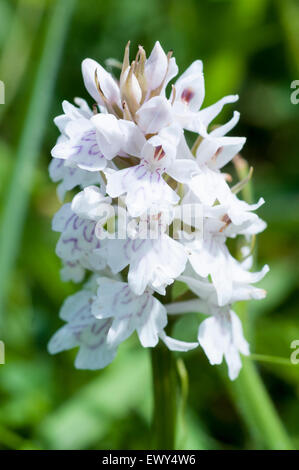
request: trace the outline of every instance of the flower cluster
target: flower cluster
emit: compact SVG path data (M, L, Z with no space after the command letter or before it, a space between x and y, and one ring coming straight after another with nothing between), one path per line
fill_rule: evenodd
M197 59L167 90L178 71L175 59L157 41L148 59L140 45L135 60L129 61L129 43L125 50L119 78L115 78L94 60L85 59L82 64L83 82L93 101L92 110L84 100L76 98L75 105L63 101L63 114L54 119L61 134L52 152L53 159L50 165L50 175L53 181L59 182L58 195L62 201L68 191L79 188L72 201L63 205L53 219L53 230L61 233L56 250L63 263L62 279L84 284L80 291L66 300L59 315L67 323L50 339L49 350L53 353L79 346L75 367L90 369L103 368L113 360L119 345L135 331L143 347L155 347L160 340L171 350L186 351L201 346L212 364L220 364L224 358L228 365L230 379L236 378L241 367L240 353L249 354L248 344L243 336L241 322L230 306L236 301L263 298L266 292L253 286L267 273L267 265L259 272L250 272L252 260L249 250L250 239L265 228L265 223L253 212L264 202L261 198L257 204L250 205L238 198L237 193L246 181L230 186L230 175L220 171L243 147L246 138L226 136L240 118L236 111L230 121L220 126L210 126L225 104L234 102L239 98L235 95L226 96L214 104L202 109L205 94L202 62ZM186 312L200 312L208 316L200 323L196 342L178 341L166 333L168 316ZM189 296L172 303L161 301L176 280L186 283L189 289ZM238 259L232 256L225 242L238 236L246 241Z

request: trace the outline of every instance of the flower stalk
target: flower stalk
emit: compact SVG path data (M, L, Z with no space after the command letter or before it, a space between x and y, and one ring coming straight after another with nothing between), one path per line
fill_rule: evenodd
M175 366L175 359L172 353L164 344L160 344L157 348L152 348L151 353L153 381L153 393L154 403L152 428L153 444L153 449L162 449L173 450L175 449L178 402L177 391L177 376Z
M240 410L253 434L258 436L259 439L265 443L266 448L273 450L292 450L293 446L278 414L258 372L256 365L249 359L245 358L243 362L243 366L239 376L235 382L231 385L235 402L239 404ZM250 335L252 325L248 313L248 303L244 302L240 302L236 309L244 326L245 334ZM236 170L241 181L252 173L246 160L238 155L233 159ZM254 190L251 178L249 176L246 186L242 189L244 200L248 203L252 203ZM256 245L254 256L256 257Z
M252 435L256 437L258 441L264 442L265 448L272 450L292 450L294 447L278 414L266 388L261 378L257 368L250 358L246 358L243 362L243 367L237 380L230 385L234 401L237 403L241 413L250 430ZM247 304L244 302L239 304L237 310L240 317L245 327L249 320L243 321L247 316Z

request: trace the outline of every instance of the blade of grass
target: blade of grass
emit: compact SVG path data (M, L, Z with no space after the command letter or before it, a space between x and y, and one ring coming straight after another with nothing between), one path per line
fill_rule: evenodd
M299 6L297 0L276 0L276 5L281 23L283 29L285 42L287 50L289 61L289 67L291 72L295 75L294 79L296 78L299 71L299 39L298 35L299 21Z
M25 72L35 38L44 10L45 4L45 0L40 0L38 5L33 9L32 5L30 10L31 16L31 21L29 35L26 31L24 17L28 16L28 2L25 0L19 0L8 35L1 53L0 64L1 76L1 80L5 83L6 87L5 106L0 106L0 120L2 119L11 102L13 101Z
M3 314L3 309L8 283L20 244L22 229L27 209L29 197L29 192L33 177L34 169L39 153L46 124L46 120L53 92L56 74L62 53L64 41L76 0L58 0L54 6L49 20L43 49L27 114L24 120L24 126L17 152L14 172L7 191L7 197L2 219L0 238L0 321Z
M236 381L233 388L233 394L243 417L252 434L259 436L259 441L264 442L266 449L277 450L292 450L293 446L278 415L266 389L254 364L245 358L242 370L239 377Z
M6 41L7 35L8 32L11 25L11 22L13 18L13 7L10 3L6 2L1 2L0 5L0 47L2 48L5 41Z

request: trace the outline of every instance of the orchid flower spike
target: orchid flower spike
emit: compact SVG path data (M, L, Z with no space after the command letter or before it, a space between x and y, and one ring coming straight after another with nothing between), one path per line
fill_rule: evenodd
M257 272L251 272L252 258L248 250L253 237L267 227L255 212L265 201L261 198L255 205L243 201L236 195L251 178L238 182L222 170L242 149L246 138L227 135L238 122L240 115L236 110L229 122L217 127L210 126L224 106L237 100L237 95L229 95L204 108L205 91L202 61L196 59L175 82L178 68L172 52L165 52L157 40L148 58L143 47L139 45L135 57L131 57L130 42L126 45L118 78L114 76L93 59L85 59L82 64L83 81L90 96L90 104L76 97L75 105L63 100L63 113L53 120L61 133L51 153L50 176L54 182L59 182L58 195L62 201L70 190L72 195L53 217L53 230L60 233L55 253L62 259L61 279L82 284L78 292L65 300L59 315L65 323L49 342L49 352L55 353L75 347L79 348L75 364L76 368L97 369L105 367L115 358L119 345L133 334L138 335L141 346L154 349L161 340L170 350L187 351L201 347L211 364L220 364L224 358L228 365L229 377L235 380L241 368L241 355L249 355L249 345L244 337L241 322L232 307L236 301L265 298L265 291L253 285L262 279L268 270L268 265ZM207 315L187 342L172 337L168 322L169 316L182 316L191 310ZM178 280L187 284L190 300L169 302L169 289ZM229 251L227 240L236 239L243 241L241 253ZM190 149L186 137L186 131L193 136Z

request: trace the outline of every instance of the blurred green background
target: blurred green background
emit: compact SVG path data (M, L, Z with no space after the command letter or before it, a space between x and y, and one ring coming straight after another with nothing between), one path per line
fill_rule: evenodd
M55 186L49 179L47 171L51 149L58 135L52 119L60 113L62 99L72 100L76 96L88 97L83 85L80 69L82 59L90 57L102 62L111 57L121 60L125 44L130 38L133 52L141 43L149 53L157 39L166 50L173 49L181 72L196 58L203 59L206 83L206 105L229 93L240 93L237 109L241 112L241 120L234 133L248 138L243 155L255 169L253 178L255 198L263 196L267 202L258 212L268 223L268 228L258 239L258 264L268 263L272 269L261 285L268 290L268 299L249 305L247 333L252 353L283 358L280 362L247 359L248 366L255 364L294 447L299 448L299 365L290 365L290 343L299 337L298 306L298 202L299 107L290 102L291 82L299 77L299 2L295 0L160 0L142 1L128 0L92 1L0 0L0 78L6 85L6 105L0 105L0 160L1 234L0 302L1 306L0 337L6 344L6 365L0 365L0 449L129 449L148 448L151 434L150 424L152 400L150 358L149 351L142 349L134 336L122 346L113 364L100 372L76 371L73 366L75 350L53 357L47 354L46 346L50 337L61 324L57 314L63 299L75 290L72 285L62 283L59 275L60 263L54 252L57 234L51 232L51 218L59 206ZM189 375L189 396L185 419L180 421L178 447L185 449L264 449L281 445L269 442L265 428L252 408L259 407L259 393L250 396L251 378L243 374L233 385L226 379L226 367L211 367L200 348L183 356ZM195 339L198 319L190 314L184 327L178 329L184 338ZM231 116L234 107L227 106L221 117L222 122Z

